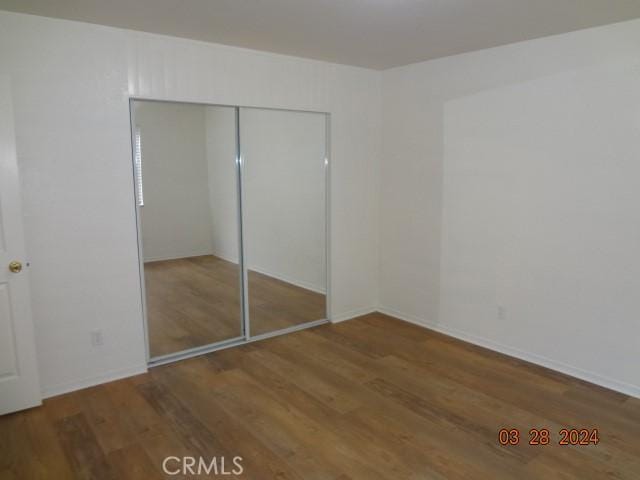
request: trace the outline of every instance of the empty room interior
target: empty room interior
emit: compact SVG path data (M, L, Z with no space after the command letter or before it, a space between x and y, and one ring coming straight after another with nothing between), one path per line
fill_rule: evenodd
M629 0L0 0L0 479L128 479L213 478L313 480L640 479L640 1Z

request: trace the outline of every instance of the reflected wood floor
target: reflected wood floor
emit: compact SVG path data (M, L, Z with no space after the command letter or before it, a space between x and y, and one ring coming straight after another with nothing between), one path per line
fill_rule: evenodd
M147 313L151 356L154 357L243 336L240 311L239 265L214 256L199 256L179 259L145 263L145 282L147 297ZM320 294L257 272L248 271L251 327L252 336L325 318L325 296Z
M322 326L152 369L149 373L46 400L43 407L0 417L0 479L162 479L161 464L165 456L243 457L244 479L350 480L447 479L638 479L640 468L640 400L635 399L378 314L372 314L348 322ZM601 442L596 446L564 447L557 445L557 431L563 427L600 428ZM503 427L520 428L525 441L517 446L503 447L498 444L498 431ZM548 427L553 433L551 446L529 446L527 431L533 427Z

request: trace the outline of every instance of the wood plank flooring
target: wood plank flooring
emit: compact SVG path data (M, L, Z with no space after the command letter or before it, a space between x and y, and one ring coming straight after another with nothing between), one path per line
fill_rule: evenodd
M145 263L145 279L150 351L152 358L241 336L240 294L238 265L213 256L200 256L179 259ZM325 295L250 270L248 274L249 290L249 306L252 336L325 318Z
M152 369L149 373L46 400L43 407L0 417L0 479L119 479L206 478L193 476L162 476L161 465L166 456L242 457L243 475L234 478L319 480L446 479L640 479L640 401L379 314L373 314L344 323L323 326ZM599 428L600 444L585 446L559 446L557 432L562 428ZM528 430L546 427L553 433L550 446L528 446ZM522 439L518 446L499 446L498 431L504 427L521 429Z

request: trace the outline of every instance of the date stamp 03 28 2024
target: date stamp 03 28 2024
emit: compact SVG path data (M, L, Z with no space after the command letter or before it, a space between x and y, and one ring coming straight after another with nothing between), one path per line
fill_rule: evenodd
M556 442L552 441L550 430L546 428L531 428L528 433L529 437L528 444L534 446L543 446L552 444L556 444L562 446L581 446L596 445L600 442L599 429L575 428L564 428L558 431L558 437ZM505 446L510 446L519 445L523 439L520 430L515 428L501 428L498 433L498 440L500 445Z

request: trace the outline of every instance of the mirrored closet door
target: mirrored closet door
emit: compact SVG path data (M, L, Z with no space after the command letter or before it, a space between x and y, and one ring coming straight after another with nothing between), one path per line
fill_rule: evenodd
M251 335L260 335L326 318L326 193L325 189L326 151L326 116L322 114L257 108L240 108L241 145L243 164L243 214L245 234L245 255L248 278L247 298Z
M236 108L137 100L132 102L132 120L134 140L134 166L138 210L140 253L143 272L149 358L158 358L219 342L243 337L241 314L241 274L238 249L238 182L236 168Z
M322 323L327 319L327 114L318 113L131 99L131 116L134 177L143 304L150 364L162 363Z

